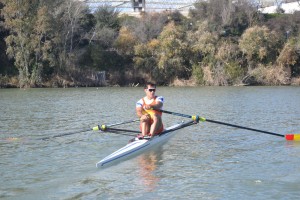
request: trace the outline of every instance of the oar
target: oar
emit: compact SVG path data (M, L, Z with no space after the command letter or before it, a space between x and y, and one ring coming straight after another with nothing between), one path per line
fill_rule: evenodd
M300 141L300 134L287 134L285 135L272 132L262 130L246 127L233 124L223 122L207 119L203 117L200 117L196 115L192 116L193 115L189 115L173 112L159 109L158 111L168 114L179 116L183 117L190 118L197 122L201 121L204 122L206 121L207 122L229 126L242 129L249 130L253 131L267 134L281 137L285 137L286 140L289 140Z
M53 138L61 137L70 135L80 133L94 130L95 131L97 130L109 132L117 134L125 135L129 136L133 136L132 134L118 133L121 131L125 132L140 133L139 131L135 131L131 130L123 129L109 128L111 127L124 124L135 122L140 120L138 119L132 119L134 120L130 120L107 125L99 125L95 127L91 128L89 128L72 132L69 132L56 135L52 136L44 137L38 139L41 140L47 140ZM98 129L96 128L99 127Z
M96 126L96 127L92 128L88 128L80 130L64 133L59 134L51 136L42 137L37 139L38 140L48 140L54 138L66 136L89 131L97 130L97 126L98 127L103 127L99 129L98 130L123 135L133 136L132 134L120 133L120 132L124 131L122 132L140 133L139 131L135 131L131 130L123 129L109 128L111 127L119 125L126 124L134 122L139 121L139 119L131 119L133 120L129 120L122 122L120 122L112 124L104 125L106 124ZM22 138L18 138L14 137L15 138L8 138L3 141L17 141L22 140Z
M89 128L88 129L80 130L72 132L64 133L52 136L50 136L39 138L39 140L46 140L54 138L66 136L79 133L90 131L93 129Z
M132 119L134 120L123 121L125 122L120 122L112 124L106 125L107 126L111 127L119 125L127 124L128 123L132 123L138 121L140 121L140 119Z
M121 131L128 132L137 133L141 133L138 131L123 129L111 128L111 127L124 124L135 122L141 120L139 119L133 119L135 120L130 120L118 123L111 124L107 125L103 124L104 125L98 125L92 128L93 131L109 131L107 132L112 131Z

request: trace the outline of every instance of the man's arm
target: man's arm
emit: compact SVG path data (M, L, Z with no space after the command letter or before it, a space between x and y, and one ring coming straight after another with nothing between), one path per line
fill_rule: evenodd
M143 116L142 111L143 110L142 107L136 107L136 113L139 118L141 118Z
M141 122L145 122L149 120L150 119L150 115L148 114L142 114L142 112L143 108L141 107L136 107L136 113L138 117L139 117Z
M152 109L158 110L162 108L163 104L161 101L157 101L155 105L151 106Z

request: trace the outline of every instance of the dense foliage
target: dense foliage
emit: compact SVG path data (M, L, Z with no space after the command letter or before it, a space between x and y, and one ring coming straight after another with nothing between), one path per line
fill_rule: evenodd
M92 13L84 2L73 0L0 0L0 86L37 87L97 86L104 83L96 78L100 71L106 71L107 84L114 85L125 85L141 83L152 80L162 85L167 85L187 82L194 85L236 85L240 84L279 85L300 84L300 13L264 15L257 11L256 7L247 0L230 1L226 0L209 0L195 3L195 9L190 10L188 18L177 12L145 13L139 18L120 14L118 10L104 5Z

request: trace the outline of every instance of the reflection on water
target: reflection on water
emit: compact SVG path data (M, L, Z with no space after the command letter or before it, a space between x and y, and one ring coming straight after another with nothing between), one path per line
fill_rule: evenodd
M143 154L138 157L139 173L138 173L141 178L141 182L148 192L149 191L153 191L155 190L160 179L154 174L155 170L157 170L159 161L162 160L162 148L158 146L156 150L150 150L150 151Z

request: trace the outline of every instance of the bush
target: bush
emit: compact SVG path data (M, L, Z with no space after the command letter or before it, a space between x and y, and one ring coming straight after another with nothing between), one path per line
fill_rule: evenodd
M288 72L284 67L280 66L268 66L260 65L249 73L254 77L257 84L268 85L285 85L290 84L290 77Z
M274 61L277 55L278 50L280 47L280 41L276 33L272 31L270 31L267 27L263 26L264 27L255 26L254 27L248 28L243 34L239 42L239 46L242 51L246 56L248 61L253 61L267 64L268 63Z
M300 86L300 77L296 77L298 78L292 78L291 82L291 86L292 85Z
M225 66L225 72L228 76L228 82L231 84L236 84L241 82L242 80L242 78L244 74L244 70L238 63L234 62L231 62L226 65Z
M205 83L204 78L204 73L202 67L199 65L193 65L192 68L192 75L195 79L197 84L202 85L206 84Z

